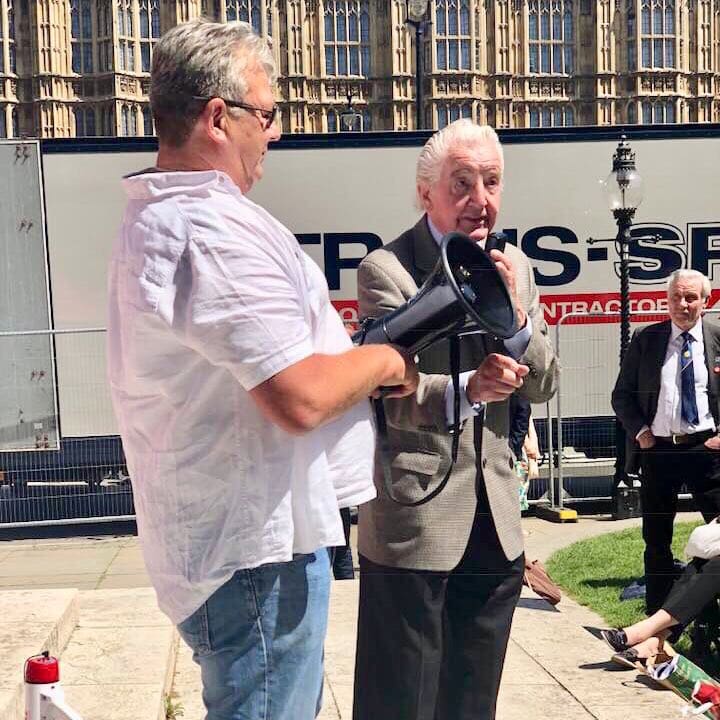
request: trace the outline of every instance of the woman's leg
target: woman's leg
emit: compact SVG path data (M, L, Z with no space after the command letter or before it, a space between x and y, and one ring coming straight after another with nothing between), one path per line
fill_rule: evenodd
M627 639L627 646L634 646L662 633L667 634L665 631L678 624L678 620L676 619L665 610L661 609L656 612L652 615L624 629Z

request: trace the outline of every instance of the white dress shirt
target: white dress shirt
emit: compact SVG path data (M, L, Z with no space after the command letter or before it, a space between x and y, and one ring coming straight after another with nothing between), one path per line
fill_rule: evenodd
M682 329L671 322L671 332L662 368L658 407L650 429L655 437L668 437L674 434L688 434L715 429L714 419L710 410L707 390L708 380L708 372L705 358L702 322L698 321L689 332L694 340L691 344L697 408L699 421L696 425L686 422L681 415L681 400L680 355L683 344ZM640 430L637 437L647 430L647 426Z
M294 555L345 543L337 503L354 504L374 498L373 471L374 434L366 400L338 419L302 436L292 436L264 417L248 392L280 371L316 353L341 353L352 343L331 304L324 275L302 250L294 236L268 213L245 197L224 172L144 172L124 179L128 203L110 266L108 356L111 390L133 486L138 525L147 569L157 592L159 606L177 624L189 616L238 569L291 560Z
M518 360L528 347L532 334L532 325L530 317L526 313L526 324L512 337L505 340L504 344L508 353L513 359ZM467 387L469 379L476 371L471 370L459 374L460 396L460 413L459 422L463 422L472 416L483 411L485 403L477 403L473 406L467 397ZM446 415L448 424L452 424L454 417L454 385L451 379L446 389L445 399L446 407ZM442 242L443 235L434 225L428 216L427 221L431 235L438 244Z

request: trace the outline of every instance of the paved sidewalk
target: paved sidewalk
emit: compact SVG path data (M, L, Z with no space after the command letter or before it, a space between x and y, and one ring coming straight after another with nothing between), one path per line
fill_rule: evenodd
M603 624L599 617L565 597L557 610L524 590L513 625L499 703L498 720L624 720L662 720L680 717L681 701L634 672L618 670L609 660L609 650L584 628ZM85 590L145 587L149 585L136 536L104 537L0 542L0 589L73 587ZM358 581L334 582L326 655L327 681L322 720L351 720L351 708ZM554 524L531 517L523 520L528 558L544 560L556 550L584 538L639 525L639 520L612 522L605 516L588 516L573 524ZM186 710L182 720L198 720L202 717L197 670L185 652L180 654L175 688ZM679 521L699 518L696 513L680 515ZM380 718L376 720L403 720L396 718Z

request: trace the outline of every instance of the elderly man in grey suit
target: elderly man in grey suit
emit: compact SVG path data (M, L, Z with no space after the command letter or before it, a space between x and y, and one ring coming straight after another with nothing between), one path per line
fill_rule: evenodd
M497 693L514 609L520 593L524 563L517 480L508 439L508 397L516 391L532 402L545 402L555 391L558 367L548 336L528 258L510 244L505 251L490 253L514 298L518 320L517 334L506 342L484 335L464 336L460 350L461 431L457 463L445 489L427 504L414 508L395 503L384 491L380 458L376 456L377 499L361 507L359 516L360 598L353 720L486 720L494 718ZM379 318L411 298L436 264L442 235L457 229L483 245L495 222L502 192L503 154L495 130L461 119L433 135L422 150L417 165L417 199L424 213L418 223L390 244L369 254L360 265L358 277L360 315ZM420 355L421 381L413 399L385 401L393 495L410 503L433 491L445 476L451 461L454 386L449 375L448 346L439 342Z
M627 434L627 464L631 467L640 465L647 613L651 615L661 608L676 576L671 546L678 491L683 484L687 484L706 522L720 514L720 438L716 435L720 422L720 330L717 323L701 317L711 292L709 279L696 270L680 269L669 275L667 291L669 319L646 327L635 333L623 362L612 396L612 405Z

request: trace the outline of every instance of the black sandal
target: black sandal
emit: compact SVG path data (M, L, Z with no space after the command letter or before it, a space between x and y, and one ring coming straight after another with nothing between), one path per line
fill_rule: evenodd
M641 670L645 670L648 658L642 658L638 655L637 651L632 648L627 649L613 654L611 658L613 662L628 668Z

